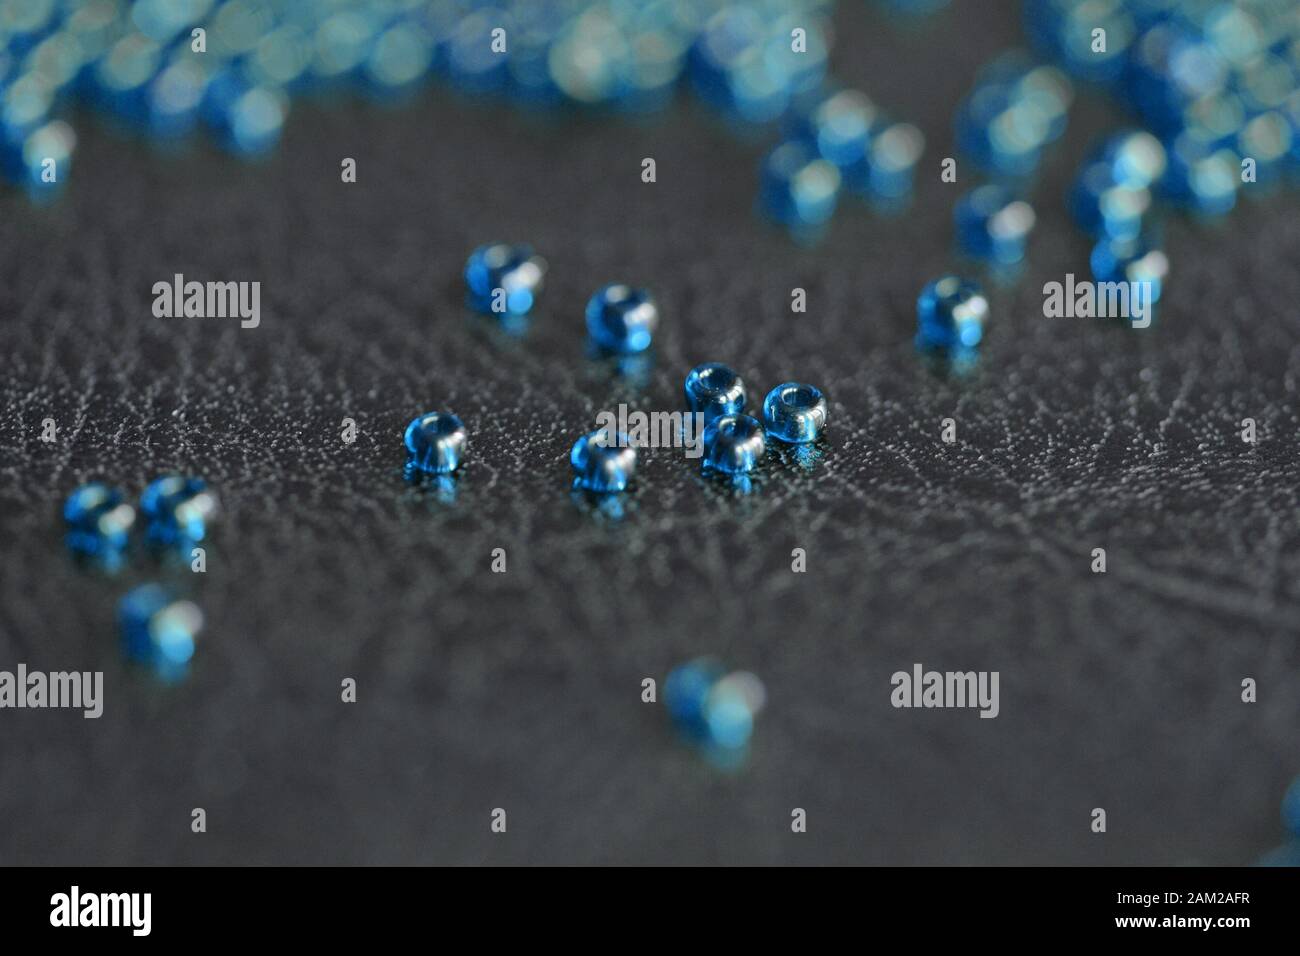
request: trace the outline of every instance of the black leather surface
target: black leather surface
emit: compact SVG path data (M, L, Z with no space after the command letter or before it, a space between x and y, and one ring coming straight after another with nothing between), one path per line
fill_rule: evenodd
M975 178L939 183L953 108L981 63L1020 37L1008 5L980 2L900 31L858 4L837 12L836 72L927 132L929 143L913 209L891 220L850 202L820 246L803 249L752 215L760 139L737 138L686 101L659 118L538 120L434 90L408 108L299 105L275 156L250 167L203 148L165 156L83 120L74 183L58 205L35 209L9 191L0 196L0 542L0 668L103 669L106 712L0 711L0 861L11 863L531 862L1246 863L1281 840L1277 801L1300 766L1296 413L1300 206L1294 191L1245 203L1222 225L1167 224L1172 276L1157 326L1145 331L1041 315L1042 282L1087 272L1087 244L1064 215L1062 193L1089 138L1123 118L1098 98L1084 96L1032 195L1041 216L1024 279L997 291L981 366L966 379L937 376L913 355L914 301L922 283L952 266L950 204ZM750 496L720 490L675 452L647 451L621 521L570 498L567 450L604 408L677 409L685 371L710 358L734 364L757 396L786 378L819 383L832 403L828 433L809 469L775 455ZM207 476L225 502L203 578L141 561L114 579L76 569L61 547L57 507L77 482L101 476L132 490L170 469ZM640 703L641 680L706 652L760 675L770 695L744 769L716 770L674 738L661 706ZM122 663L112 615L126 588L154 576L189 590L209 617L190 681L165 689ZM521 339L462 311L460 270L471 247L497 238L532 242L552 266L542 309ZM650 371L630 378L586 357L580 309L594 287L620 277L655 290L664 316ZM471 453L451 500L403 483L401 431L416 412L452 408L471 429ZM890 675L919 661L931 669L1000 671L1001 715L892 709ZM263 322L153 318L151 285L179 271L188 278L261 281ZM358 159L359 183L340 183L342 157ZM808 314L790 313L793 286L808 289ZM790 833L791 807L807 809L808 833ZM1108 810L1108 833L1089 832L1092 807ZM791 548L807 549L808 574L791 574ZM339 702L342 678L357 678L359 702ZM1258 680L1259 703L1239 701L1242 678ZM1108 550L1108 574L1089 572L1094 547ZM508 810L508 833L489 833L494 807ZM487 571L495 547L507 549L508 573ZM44 417L58 421L60 441L38 441ZM208 833L190 832L192 807L206 808ZM1245 416L1260 427L1254 448L1238 437ZM956 419L959 442L940 442L942 418ZM657 159L658 183L639 181L645 156ZM339 441L344 416L361 429L355 445Z

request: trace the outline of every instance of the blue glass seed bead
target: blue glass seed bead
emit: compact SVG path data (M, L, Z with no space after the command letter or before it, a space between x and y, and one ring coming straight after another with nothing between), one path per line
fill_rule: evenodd
M657 306L648 291L617 283L603 286L589 299L585 315L587 328L591 339L601 348L615 353L626 354L642 352L650 347L659 316Z
M1159 140L1148 132L1137 130L1130 130L1109 136L1094 153L1094 161L1105 165L1113 182L1123 186L1135 188L1148 188L1160 181L1167 167L1166 151Z
M911 192L916 167L924 150L924 136L918 128L908 123L892 123L882 126L873 132L863 159L846 172L846 182L857 192L879 200L895 200L903 198Z
M990 307L979 283L953 275L946 275L927 284L918 298L918 332L915 345L922 351L960 352L976 348L981 342Z
M779 145L763 160L760 178L760 201L765 210L777 221L792 227L817 226L829 220L836 207L842 183L841 173L834 164L820 157L812 145L792 139Z
M1079 226L1090 235L1100 238L1127 239L1137 236L1142 229L1143 219L1151 206L1151 195L1148 189L1115 182L1110 164L1098 161L1085 167L1071 191L1069 199L1070 210Z
M128 547L130 534L135 520L135 510L126 500L121 491L99 482L91 482L83 485L74 490L65 503L63 515L67 531L65 540L69 549L76 553L113 562Z
M671 719L686 735L699 742L706 741L709 733L705 713L705 706L710 688L724 675L724 670L720 663L711 659L702 658L679 665L669 672L664 682L664 696L666 708Z
M727 474L742 474L750 472L759 465L766 450L765 432L763 423L751 416L742 414L729 414L715 419L706 426L702 438L704 450L703 467Z
M134 589L122 598L118 607L118 622L127 659L149 666L165 679L176 679L183 675L195 652L196 639L203 626L203 615L195 604L179 599L159 584L147 584Z
M1026 176L1036 169L1052 132L1051 118L1035 107L1017 99L1012 88L1006 84L990 84L977 87L959 106L955 126L957 143L962 151L981 169L993 175L1008 177Z
M147 536L154 542L166 545L185 545L203 540L210 522L217 515L218 503L216 496L201 478L169 475L157 479L149 484L141 494L140 510L147 523Z
M745 387L742 379L734 370L722 363L712 362L698 365L686 376L684 388L687 407L693 412L702 414L706 423L725 415L733 415L742 411L746 401Z
M635 472L637 456L635 448L631 446L627 435L620 433L612 434L599 430L582 436L575 442L570 455L570 463L575 474L578 487L596 493L624 492Z
M783 442L800 444L815 441L821 433L826 423L828 410L827 403L821 391L814 386L795 382L788 382L777 386L768 393L763 404L763 422L768 435Z
M543 288L546 266L545 261L534 254L531 246L494 243L475 248L467 262L464 273L470 305L480 312L517 316L530 312ZM494 308L499 297L501 308Z
M959 247L967 254L1002 265L1019 263L1024 257L1027 239L1037 219L1030 204L1018 199L1008 188L997 185L984 185L976 188L959 199L953 211Z
M1168 260L1163 251L1152 247L1147 241L1140 239L1123 240L1103 240L1094 247L1090 257L1090 261L1093 278L1098 282L1145 282L1149 284L1149 301L1154 302L1159 300L1169 268Z
M1238 158L1231 149L1215 147L1196 131L1189 129L1178 135L1168 149L1169 166L1161 185L1164 195L1201 215L1214 216L1226 214L1235 206L1241 171Z
M878 126L882 117L880 111L865 94L855 90L841 90L826 97L814 105L812 109L797 117L790 126L790 138L803 140L812 144L822 158L833 163L842 170L862 161L866 153L872 133Z
M429 412L414 418L407 427L404 434L404 443L407 450L409 465L418 471L433 474L449 474L459 468L467 443L467 432L460 418L448 412Z

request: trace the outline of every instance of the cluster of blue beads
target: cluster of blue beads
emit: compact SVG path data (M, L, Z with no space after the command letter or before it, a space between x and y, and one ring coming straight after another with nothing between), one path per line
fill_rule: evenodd
M128 551L138 511L127 502L122 491L100 482L90 482L75 489L64 503L63 515L66 529L65 542L72 552L110 569L119 566ZM217 498L201 478L170 475L158 478L149 484L141 495L138 512L144 519L145 538L152 544L183 550L204 539L208 526L218 510Z
M821 226L831 218L844 191L887 205L899 203L910 194L916 167L924 147L924 137L916 126L889 120L864 93L853 90L838 90L817 95L804 107L792 111L784 125L786 137L765 156L760 169L760 205L770 217L795 230Z
M700 415L706 427L702 435L703 468L727 475L745 475L760 465L766 451L768 437L790 445L814 442L821 434L827 418L827 404L820 390L813 386L799 383L785 383L772 389L764 400L761 419L744 413L747 399L744 381L734 370L722 363L710 362L695 367L686 378L684 387L687 409Z
M764 693L761 683L752 675L745 672L728 673L720 663L712 659L702 658L679 665L667 675L664 685L665 704L671 720L688 740L710 753L735 754L746 747L752 735L754 720L764 703Z
M1285 181L1284 173L1300 171L1300 18L1289 0L1221 0L1212 4L1195 0L1030 0L1025 5L1027 29L1034 44L1077 78L1103 85L1134 113L1147 130L1121 133L1107 139L1083 165L1070 201L1078 223L1098 242L1091 257L1096 280L1150 280L1157 295L1168 264L1153 239L1149 212L1161 198L1201 216L1219 216L1232 210L1243 187L1243 160L1254 162L1255 182L1265 186ZM1106 52L1094 49L1094 29L1106 30Z
M535 0L355 0L345 4L295 0L23 0L0 27L0 169L35 192L51 191L66 181L76 135L58 116L71 104L87 104L154 139L177 139L204 125L229 149L244 156L263 152L278 142L293 96L354 87L382 99L396 99L436 76L473 95L506 95L525 108L570 104L642 111L664 107L688 72L695 91L730 114L758 121L774 119L821 82L826 69L828 36L821 0L743 0L722 5L705 0L644 4L583 1L540 3ZM45 158L55 159L56 180L49 184L41 175ZM791 48L794 30L804 31L801 53Z
M984 68L976 79L973 90L958 106L955 122L956 140L964 154L986 173L998 179L1026 177L1037 169L1046 148L1064 133L1073 95L1072 85L1060 69L1035 63L1023 54L1011 53L998 59Z

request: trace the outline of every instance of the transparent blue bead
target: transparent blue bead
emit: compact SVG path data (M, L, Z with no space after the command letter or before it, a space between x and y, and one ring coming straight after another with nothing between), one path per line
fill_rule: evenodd
M841 173L834 164L820 157L814 148L806 142L792 140L779 145L763 160L760 178L760 201L765 210L777 221L792 227L816 226L828 222L836 207L842 183Z
M1002 265L1012 265L1024 259L1026 241L1035 224L1035 215L1031 206L1018 198L1007 188L997 185L984 185L976 188L959 199L953 210L958 244L967 254Z
M698 365L686 377L684 389L687 407L693 412L702 413L706 424L718 417L737 414L743 410L746 400L745 386L739 375L729 367L721 363L712 362Z
M990 308L979 283L953 275L947 275L926 284L918 299L918 329L916 344L921 351L936 351L957 352L974 349L980 344Z
M217 515L218 503L216 496L201 478L171 475L159 478L149 484L141 495L140 510L147 523L147 534L151 541L166 545L183 545L204 540L209 522Z
M768 393L763 404L763 422L768 435L783 442L800 444L815 441L821 433L826 423L828 408L822 392L814 386L802 383L788 382L777 386Z
M494 243L477 247L468 259L464 274L471 306L481 312L516 316L528 314L543 288L546 267L545 261L534 254L531 246Z
M203 615L194 603L178 599L167 589L157 584L147 584L134 589L121 599L118 609L118 620L125 653L128 659L152 667L161 678L172 680L182 677L195 652L196 639L203 626Z
M979 86L959 105L955 126L957 143L963 152L981 169L991 174L1004 177L1019 177L1028 175L1036 169L1052 133L1051 117L1036 107L1017 98L1012 87L1004 82Z
M865 94L855 90L841 90L824 98L810 110L796 118L789 128L790 137L811 143L821 157L833 163L842 170L864 160L872 133L882 120L881 112Z
M418 416L409 423L404 433L404 443L408 453L408 464L418 471L433 474L448 474L455 471L459 466L467 444L466 428L458 417L448 412L430 412Z
M627 435L620 433L614 434L599 430L581 436L571 449L570 462L576 477L577 486L588 491L599 493L623 492L635 473L637 456L635 448L631 446Z
M135 510L126 500L121 491L99 482L92 482L81 486L74 490L65 503L63 513L66 529L65 543L75 553L114 564L127 547L135 518Z
M1293 834L1300 836L1300 776L1290 786L1284 796L1281 806L1281 814L1283 825Z
M1187 130L1180 134L1168 148L1169 165L1161 190L1171 199L1202 215L1215 216L1226 214L1235 206L1241 171L1238 158L1230 148L1217 148L1194 130Z
M1148 282L1149 301L1154 303L1159 300L1169 268L1168 260L1163 251L1153 248L1147 241L1135 238L1127 240L1103 240L1096 245L1091 254L1090 261L1093 278L1098 282Z
M726 474L743 474L751 471L760 464L766 449L764 424L752 416L741 414L729 414L715 419L706 426L702 439L704 450L703 466L707 469L713 469Z
M1108 169L1110 178L1114 183L1133 188L1148 188L1160 181L1167 167L1167 159L1164 147L1156 137L1144 131L1130 130L1107 137L1094 154L1094 161L1102 164Z
M755 716L764 704L765 692L757 678L745 672L727 673L720 663L710 658L701 658L679 665L668 674L664 683L665 705L671 719L685 737L708 752L738 752L751 740Z
M658 308L647 290L633 288L624 284L610 284L599 289L589 300L585 313L587 329L591 339L597 346L608 351L623 354L642 352L651 346L653 334L658 322Z
M720 663L709 659L698 659L679 665L669 672L664 682L664 696L666 708L671 719L687 736L701 742L707 739L709 731L705 715L705 706L710 688L723 676L724 670Z
M1070 210L1079 226L1090 235L1101 238L1126 239L1136 237L1142 229L1143 219L1152 204L1149 189L1115 182L1110 163L1096 162L1085 167L1071 191L1069 199Z
M891 123L883 125L873 132L862 160L847 171L846 180L855 192L880 200L898 200L911 193L916 167L924 149L924 136L918 128L908 123Z

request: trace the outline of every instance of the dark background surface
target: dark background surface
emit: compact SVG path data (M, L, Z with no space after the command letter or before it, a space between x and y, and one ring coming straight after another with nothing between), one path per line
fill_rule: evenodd
M1245 202L1219 226L1172 219L1165 230L1173 275L1155 328L1041 317L1042 282L1087 272L1087 245L1063 212L1063 190L1090 138L1123 119L1094 94L1082 97L1033 194L1040 218L1024 280L994 293L994 316L978 371L961 381L932 373L912 353L915 294L952 263L950 204L975 178L939 183L953 109L980 64L1020 39L1014 4L979 2L901 29L856 3L838 9L834 71L929 137L913 209L893 220L848 202L822 244L804 249L752 216L761 139L738 139L687 99L653 119L535 118L433 89L407 109L296 104L281 147L267 162L245 166L200 144L186 157L163 155L83 119L74 180L60 203L37 209L8 189L0 198L0 544L0 668L104 670L106 712L0 712L0 863L489 862L1248 863L1281 840L1277 802L1300 765L1296 409L1300 220L1295 192ZM704 359L733 363L756 398L787 378L819 383L831 401L830 428L810 469L774 455L753 494L735 496L674 452L647 450L620 520L569 496L568 448L604 408L677 409L685 371ZM225 503L202 578L141 560L115 579L77 569L61 546L58 507L76 483L101 476L132 491L172 469L208 477ZM640 703L640 680L706 652L760 675L770 695L744 769L718 771L674 737L661 706ZM165 688L122 663L113 617L119 595L150 577L187 589L209 617L189 682ZM471 247L494 238L532 242L552 265L542 308L522 339L462 310L460 270ZM619 278L652 288L664 314L650 371L630 378L586 357L580 309L594 287ZM450 498L402 482L402 427L426 408L452 408L469 426L472 452ZM920 661L928 668L1001 672L1001 715L892 709L889 676ZM154 319L151 286L178 271L193 279L261 281L262 327L244 331L234 319ZM339 182L341 157L358 159L359 183ZM508 809L509 833L489 833L491 808ZM793 286L808 289L808 314L790 314ZM1109 573L1089 573L1092 548L1107 548ZM1259 703L1240 703L1241 678L1259 681ZM1089 812L1106 807L1110 832L1091 834ZM342 678L358 679L359 702L339 703ZM494 547L507 549L508 574L487 572ZM190 808L207 809L208 833L190 833ZM1244 416L1259 422L1258 446L1239 440ZM790 573L793 547L808 550L808 574ZM808 833L789 832L794 806L808 810ZM957 419L958 444L939 441L942 418ZM45 416L57 419L59 442L37 440ZM658 183L639 182L644 156L657 159ZM355 445L339 441L345 415L360 425Z

